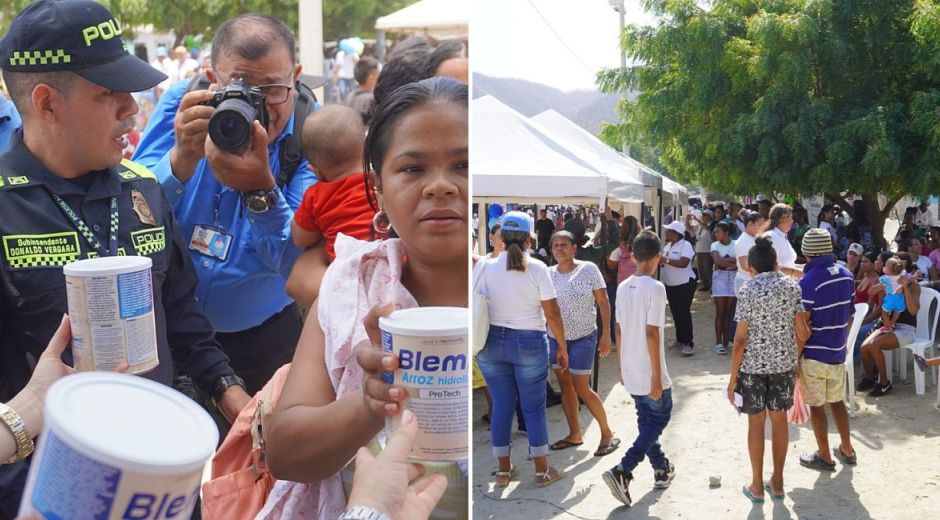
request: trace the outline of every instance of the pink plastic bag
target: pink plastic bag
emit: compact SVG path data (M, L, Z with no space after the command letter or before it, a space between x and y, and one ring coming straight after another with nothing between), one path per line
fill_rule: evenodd
M793 399L793 405L787 412L787 418L789 423L794 424L804 424L809 420L811 411L809 406L806 403L802 391L802 385L798 380L795 385Z

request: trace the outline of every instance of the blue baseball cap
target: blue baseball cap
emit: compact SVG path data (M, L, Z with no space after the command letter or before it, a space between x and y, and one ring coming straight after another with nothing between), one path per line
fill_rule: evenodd
M30 4L14 18L7 33L0 42L0 66L4 71L34 73L65 71L72 72L95 84L119 92L137 92L151 88L166 79L166 75L130 53L123 37L123 30L110 11L104 6L92 0L39 0Z
M511 211L504 214L501 221L501 229L504 231L513 231L531 233L531 227L529 217L527 214L520 211Z

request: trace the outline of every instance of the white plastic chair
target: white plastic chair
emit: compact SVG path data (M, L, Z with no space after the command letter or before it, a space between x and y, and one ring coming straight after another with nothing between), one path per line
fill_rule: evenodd
M860 303L855 305L855 313L849 331L846 344L846 356L845 361L847 381L846 386L846 401L848 405L850 417L855 417L855 397L854 374L854 348L861 325L864 318L867 314L869 305L866 303Z
M904 353L906 349L924 357L927 349L933 350L935 335L940 317L940 293L930 289L922 289L920 299L920 307L917 317L916 338L914 342L899 349L901 379L906 379L907 362ZM915 379L915 390L917 395L925 395L925 372L915 365L914 369Z

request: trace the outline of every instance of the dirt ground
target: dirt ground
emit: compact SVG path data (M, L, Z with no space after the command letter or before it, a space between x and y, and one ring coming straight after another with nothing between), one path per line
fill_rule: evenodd
M599 390L613 430L623 443L618 451L605 457L593 457L601 433L586 407L581 406L581 425L584 430L584 446L550 453L549 462L567 472L566 478L543 489L533 486L534 466L526 458L528 438L513 429L513 462L520 470L508 488L494 490L491 473L497 464L492 454L488 427L481 419L487 407L481 391L474 394L473 446L473 515L475 519L622 518L693 518L697 519L760 518L854 519L935 518L940 510L940 412L934 406L938 393L932 377L928 377L926 396L915 396L911 366L908 370L909 382L901 382L896 375L894 392L878 399L857 394L857 416L851 420L852 438L860 462L855 467L838 464L835 472L820 472L803 468L798 463L799 454L817 449L810 424L789 427L789 448L784 472L786 499L754 505L742 495L742 486L750 480L750 468L746 445L747 417L738 415L724 397L730 366L730 355L714 354L714 308L708 293L698 292L692 308L697 353L685 359L675 351L667 351L667 365L673 384L673 416L661 439L663 450L676 467L676 476L669 490L654 490L652 470L646 460L634 471L635 479L631 485L632 507L627 508L614 498L600 476L617 462L638 433L632 400L619 383L614 355L601 360ZM554 441L566 437L568 430L560 405L548 409L549 440ZM768 425L764 468L769 479L771 463ZM670 314L667 310L666 345L675 339ZM838 436L830 417L830 446L838 445ZM721 476L721 487L709 488L709 476Z

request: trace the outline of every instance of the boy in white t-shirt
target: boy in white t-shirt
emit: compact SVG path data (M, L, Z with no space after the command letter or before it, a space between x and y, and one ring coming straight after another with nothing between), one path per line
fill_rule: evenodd
M633 477L632 471L648 456L654 471L654 488L668 488L676 470L663 453L658 439L670 420L672 407L671 382L665 364L663 333L665 322L666 292L664 285L653 277L659 264L661 245L658 236L646 230L634 239L632 251L637 264L637 272L618 286L616 300L616 341L619 354L621 382L633 398L637 408L638 436L619 464L603 474L604 481L618 500L629 506L632 502L628 489Z

